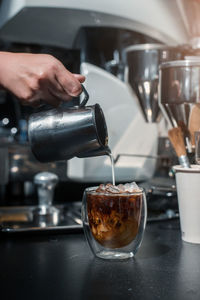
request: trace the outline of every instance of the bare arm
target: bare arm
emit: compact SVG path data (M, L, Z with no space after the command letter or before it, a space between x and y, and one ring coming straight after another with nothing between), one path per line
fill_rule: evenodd
M47 103L54 106L58 106L61 101L68 101L73 97L78 95L82 92L81 83L85 81L85 77L79 74L73 74L68 71L61 62L51 55L45 54L14 53L9 52L0 52L0 86L8 90L21 100L23 104L27 105L38 106L40 98Z

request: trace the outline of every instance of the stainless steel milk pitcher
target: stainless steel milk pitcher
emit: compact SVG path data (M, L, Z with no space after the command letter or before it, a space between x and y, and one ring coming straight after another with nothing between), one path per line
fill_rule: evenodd
M80 105L68 108L64 108L60 107L46 111L42 111L31 115L28 122L28 135L31 148L34 155L41 162L50 162L70 159L76 156L81 158L86 157L97 156L106 154L108 150L107 144L108 142L108 137L107 128L103 112L99 104L96 104L92 106L85 106L89 98L89 96L85 88L83 87L84 98Z

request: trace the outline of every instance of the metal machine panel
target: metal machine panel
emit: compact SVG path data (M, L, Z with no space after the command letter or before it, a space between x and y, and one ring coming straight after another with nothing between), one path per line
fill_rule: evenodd
M70 48L72 47L74 40L80 28L86 26L94 26L99 27L106 26L127 29L142 33L165 43L173 45L187 42L187 35L175 0L129 0L119 1L111 0L93 1L87 0L83 1L73 0L63 1L65 0L51 1L41 0L36 1L30 0L4 0L1 5L0 14L0 38L16 42L45 44Z

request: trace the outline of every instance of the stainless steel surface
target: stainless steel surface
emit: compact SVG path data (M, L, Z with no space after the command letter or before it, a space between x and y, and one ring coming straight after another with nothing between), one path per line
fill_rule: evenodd
M28 133L30 145L35 156L39 161L44 162L57 161L70 159L75 156L80 157L86 157L102 155L108 153L107 145L108 139L107 128L103 112L100 106L96 104L93 106L84 106L89 98L84 88L85 98L82 103L78 106L62 109L64 108L59 108L46 111L41 111L30 116L28 124Z
M170 47L166 45L160 44L141 44L127 47L124 51L123 59L128 70L124 71L128 74L124 77L126 77L126 81L130 84L133 89L138 97L139 102L145 118L147 122L156 122L159 116L158 93L158 85L159 65L163 62L171 60L178 59L182 58L182 51L180 48Z
M151 50L157 50L155 49L160 50L158 49L163 50L167 49L167 45L155 43L150 43L152 44L145 43L147 44L139 44L128 46L125 50L126 54L128 52L134 51Z
M159 76L159 103L164 115L168 121L171 126L175 127L180 126L183 130L184 134L187 136L188 127L188 123L191 111L194 104L200 102L200 60L183 60L179 61L173 61L165 63L160 65Z
M49 222L41 222L42 218L35 218L35 212L38 207L36 206L18 206L4 207L0 207L0 232L5 233L12 233L47 232L54 232L56 233L61 231L68 232L78 232L82 231L81 214L81 202L77 202L75 203L68 203L60 205L56 205L55 208L60 212L60 216L57 224Z
M185 168L190 168L190 163L188 157L184 155L183 155L178 158L179 160L180 165L184 167Z
M174 61L170 61L162 63L162 66L161 64L160 69L162 69L172 67L191 67L200 66L200 57L196 56L198 57L191 56L191 59L180 60ZM186 56L189 57L190 59L190 56Z
M0 232L5 233L11 233L9 234L16 233L34 233L50 232L54 232L58 233L61 231L73 233L76 232L82 232L83 228L83 226L81 225L65 225L61 226L50 226L42 228L43 227L26 227L28 228L23 227L19 227L7 226L2 228L2 230L0 227Z

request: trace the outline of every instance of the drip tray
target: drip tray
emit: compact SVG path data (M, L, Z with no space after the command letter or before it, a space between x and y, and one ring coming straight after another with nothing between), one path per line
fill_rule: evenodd
M81 232L83 228L81 218L81 202L75 202L62 205L58 205L51 207L44 215L40 210L39 206L18 206L4 207L0 207L0 233L15 233L38 232L64 232Z

